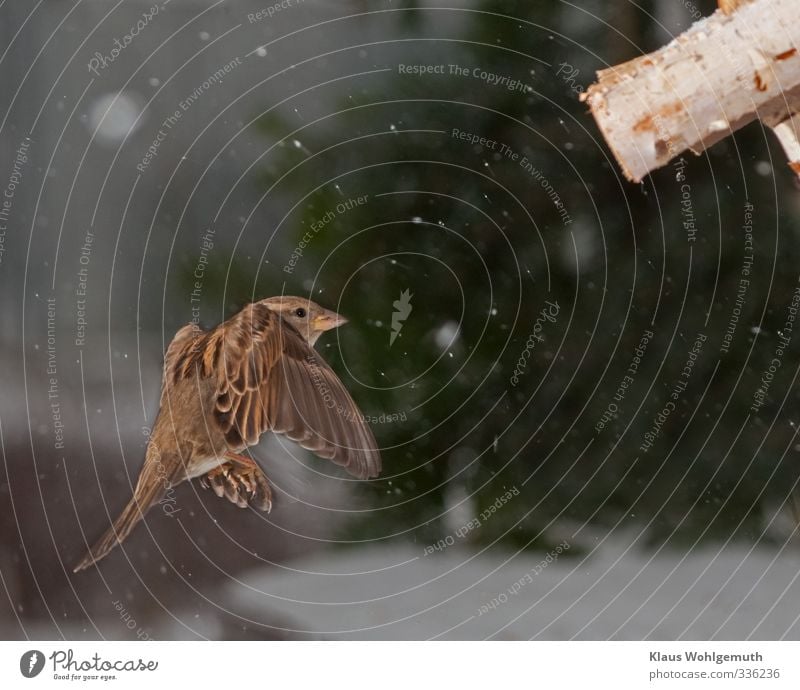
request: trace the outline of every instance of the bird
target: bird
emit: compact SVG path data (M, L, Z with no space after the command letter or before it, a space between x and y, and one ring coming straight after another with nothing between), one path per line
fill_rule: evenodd
M178 330L165 353L159 410L147 443L144 462L132 498L112 525L74 568L75 573L94 565L127 537L147 511L178 483L200 477L201 485L241 507L250 506L268 512L273 508L269 481L259 465L241 452L255 444L266 431L285 436L320 457L329 459L359 479L377 478L381 470L381 457L374 435L346 387L313 346L321 335L348 322L342 315L297 296L278 296L255 301L216 327L206 331L193 322Z

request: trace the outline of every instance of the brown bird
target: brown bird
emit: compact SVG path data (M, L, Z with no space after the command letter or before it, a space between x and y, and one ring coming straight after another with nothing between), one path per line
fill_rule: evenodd
M144 514L174 486L185 480L202 476L201 483L241 507L252 505L262 510L271 511L272 497L268 480L254 460L239 453L257 442L265 431L282 434L307 449L344 467L350 474L363 479L378 476L382 463L373 434L343 383L312 347L322 333L346 323L344 317L300 297L273 297L250 304L233 317L208 332L191 323L177 331L165 354L160 407L147 447L146 456L133 497L111 527L75 568L75 573L94 564L125 539Z

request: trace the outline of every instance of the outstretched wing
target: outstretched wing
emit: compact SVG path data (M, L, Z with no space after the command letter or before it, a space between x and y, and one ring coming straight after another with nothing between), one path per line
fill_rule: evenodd
M380 455L373 435L357 406L333 370L290 324L262 304L253 303L193 344L195 354L177 362L177 376L186 375L199 366L205 376L215 377L217 382L215 418L231 447L256 444L265 430L284 435L309 450L342 466L355 477L364 478L377 476L381 468Z
M165 354L163 369L162 383L160 405L164 406L166 402L165 397L168 381L174 380L181 374L177 370L181 364L191 357L192 351L198 347L199 339L207 333L197 326L190 323L178 330L169 345Z

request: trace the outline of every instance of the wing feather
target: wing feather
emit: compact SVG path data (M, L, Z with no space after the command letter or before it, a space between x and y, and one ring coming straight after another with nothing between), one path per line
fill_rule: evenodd
M165 405L165 395L169 382L186 376L184 370L197 348L197 343L206 333L193 324L187 324L177 331L166 351L162 378L161 405Z
M182 340L182 348L201 352L192 361L176 360L179 373L189 373L196 366L202 366L204 376L216 377L215 418L230 445L235 448L256 444L264 432L269 431L286 436L321 457L331 460L359 478L377 477L381 468L380 455L373 435L356 404L336 374L294 328L261 303L253 303L209 333L201 333L202 342Z

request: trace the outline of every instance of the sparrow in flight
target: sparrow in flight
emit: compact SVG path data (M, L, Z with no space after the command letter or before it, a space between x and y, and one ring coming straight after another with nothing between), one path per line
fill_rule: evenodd
M159 411L149 440L145 460L132 498L112 526L75 568L75 573L94 564L125 539L151 506L161 500L170 488L185 480L201 477L201 484L241 507L251 506L269 512L273 501L268 480L256 462L240 453L268 431L285 436L321 457L331 460L359 479L378 476L382 463L373 434L344 385L313 347L320 335L347 322L342 316L300 297L280 296L254 302L212 330L206 331L191 323L178 331L166 351Z

